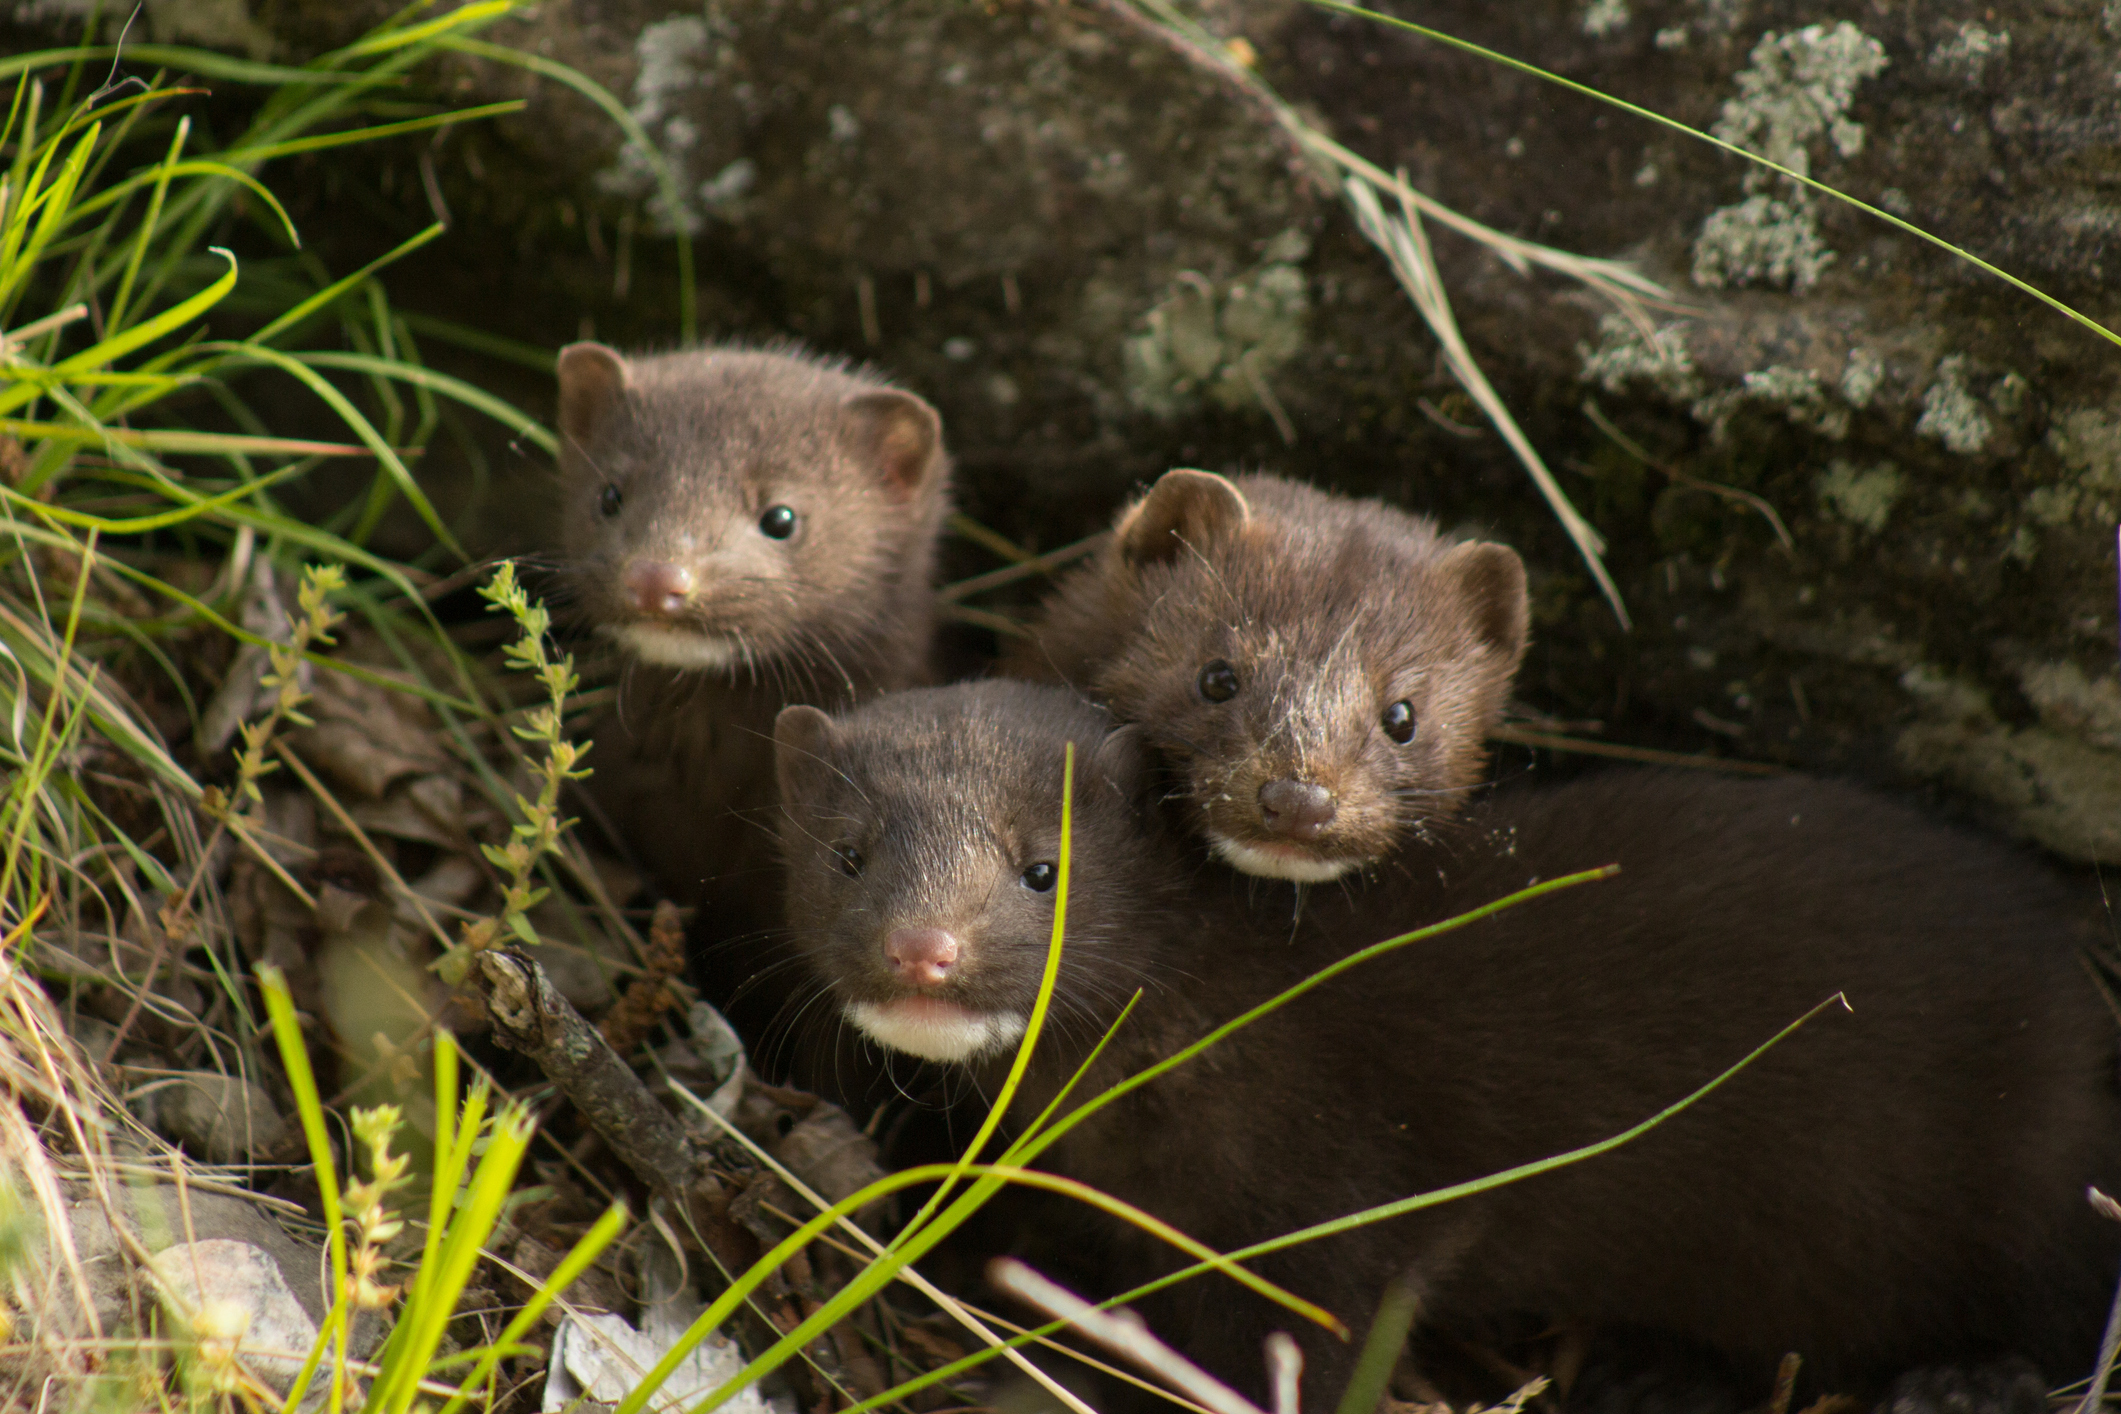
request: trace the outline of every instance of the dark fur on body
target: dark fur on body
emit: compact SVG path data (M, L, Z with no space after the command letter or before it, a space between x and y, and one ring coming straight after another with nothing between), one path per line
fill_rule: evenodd
M1228 861L1246 872L1317 881L1368 863L1455 813L1485 770L1487 732L1499 719L1526 643L1527 613L1523 569L1514 552L1496 544L1452 542L1426 520L1376 501L1356 501L1272 476L1223 477L1175 470L1120 515L1111 545L1061 583L1006 666L1015 677L1067 683L1108 705L1170 761L1196 826ZM1335 804L1330 822L1311 839L1273 829L1263 793L1278 781L1321 789ZM1236 695L1220 702L1203 695L1204 668L1219 662L1235 673ZM1392 740L1381 719L1398 702L1411 711L1412 739Z
M564 576L577 616L625 654L618 705L593 724L588 798L669 897L701 909L693 934L710 997L729 1008L762 1062L773 1060L760 1045L788 999L792 967L778 936L780 880L773 839L772 722L788 702L849 706L876 693L929 680L935 547L948 506L949 468L936 415L924 402L873 377L791 350L714 347L627 359L598 344L563 349L559 364ZM783 505L796 517L791 535L767 535L762 517Z
M1249 903L1247 885L1158 831L1155 790L1136 744L1061 690L995 683L890 696L838 721L794 708L778 724L791 926L836 999L889 1007L913 994L879 952L895 928L948 928L963 947L951 978L926 994L983 1014L1029 1011L1047 949L1053 896L1024 886L1028 864L1056 858L1063 743L1078 748L1068 937L1052 1016L1019 1103L1027 1115L1046 1103L1137 985L1145 997L1076 1094L1086 1098L1359 947L1492 901L1532 881L1618 861L1620 876L1564 890L1365 963L1238 1033L1082 1126L1039 1161L1133 1202L1222 1251L1614 1136L1685 1096L1836 991L1848 997L1690 1109L1619 1150L1499 1190L1261 1259L1256 1269L1362 1328L1389 1278L1410 1275L1429 1325L1481 1338L1512 1316L1661 1330L1719 1352L1752 1383L1740 1403L1761 1403L1780 1355L1796 1349L1824 1388L1872 1394L1905 1369L2017 1353L2060 1383L2088 1369L2116 1265L2116 1233L2087 1207L2085 1185L2121 1182L2115 1023L2078 964L2084 917L2070 891L2029 860L1853 788L1796 778L1740 782L1702 774L1617 771L1546 791L1505 792L1455 826L1450 842L1395 856L1365 888L1315 891L1296 928ZM1294 1319L1218 1278L1199 1278L1145 1307L1153 1326L1238 1387L1261 1392L1260 1338ZM1306 1408L1338 1396L1354 1350L1306 1328ZM1176 1265L1145 1239L1114 1233L1106 1271L1115 1292ZM989 1086L1009 1058L1005 1045L965 1058Z

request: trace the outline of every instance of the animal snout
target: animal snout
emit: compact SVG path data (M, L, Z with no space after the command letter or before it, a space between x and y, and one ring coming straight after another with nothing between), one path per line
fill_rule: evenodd
M695 585L691 571L680 565L660 562L638 561L628 565L622 576L622 586L636 609L645 615L674 616L682 611L687 597Z
M1279 778L1260 787L1258 796L1263 822L1270 832L1306 841L1317 839L1333 821L1338 811L1333 793L1319 784Z
M960 943L949 931L935 927L896 929L886 939L884 949L886 958L900 979L919 988L937 987L946 981L959 956Z

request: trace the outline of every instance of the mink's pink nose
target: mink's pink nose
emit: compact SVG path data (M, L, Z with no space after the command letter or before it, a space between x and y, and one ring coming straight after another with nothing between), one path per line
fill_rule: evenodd
M676 564L638 561L628 565L622 576L622 586L636 609L643 614L670 617L681 612L694 583L691 571Z
M927 927L894 930L884 944L885 956L901 979L915 986L926 988L939 986L946 980L959 955L959 943L951 933L939 928Z
M1303 841L1317 840L1338 814L1333 793L1318 784L1282 779L1269 782L1260 788L1258 796L1264 824L1270 832Z

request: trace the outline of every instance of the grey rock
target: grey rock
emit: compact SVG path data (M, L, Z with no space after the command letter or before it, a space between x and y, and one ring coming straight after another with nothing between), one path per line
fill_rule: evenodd
M235 1360L278 1393L287 1394L318 1334L318 1326L294 1295L276 1260L261 1247L228 1239L211 1239L174 1244L156 1255L152 1264L160 1294L180 1330L189 1330L199 1342L199 1367L209 1374Z
M208 1072L194 1072L146 1080L137 1092L134 1112L168 1138L209 1164L249 1163L275 1150L291 1132L270 1096L261 1087L240 1078Z
M321 1321L328 1307L321 1246L293 1236L249 1200L188 1187L181 1193L172 1183L136 1187L114 1182L109 1191L119 1220L151 1255L181 1242L226 1240L253 1246L269 1254L312 1322ZM99 1199L86 1183L62 1183L68 1233L98 1325L106 1331L124 1327L132 1317L131 1261ZM30 1255L24 1269L36 1273L41 1293L34 1311L39 1323L52 1322L55 1329L85 1331L87 1318L63 1253L40 1207L25 1206L24 1250Z

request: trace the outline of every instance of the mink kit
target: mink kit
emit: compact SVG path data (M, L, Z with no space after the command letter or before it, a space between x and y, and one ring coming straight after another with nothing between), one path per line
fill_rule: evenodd
M868 374L790 349L713 347L629 359L597 343L566 347L558 360L561 497L561 582L578 620L624 654L617 705L585 730L595 744L585 788L590 805L672 899L700 909L692 934L701 979L767 1063L791 964L779 941L779 876L773 848L771 731L775 713L789 701L841 705L930 678L935 543L948 505L949 469L937 416L925 402Z
M1173 770L1175 796L1219 857L1243 872L1310 883L1335 879L1383 856L1404 838L1421 838L1457 811L1485 774L1487 732L1499 720L1527 638L1528 611L1522 562L1505 546L1445 538L1429 521L1375 501L1359 501L1272 476L1224 477L1183 469L1169 473L1117 518L1113 540L1092 562L1064 578L1005 665L1016 677L1071 684L1135 724Z
M793 933L841 1017L880 1044L994 1077L1023 1030L1047 951L1055 888L1063 749L1078 748L1067 939L1054 1003L1019 1102L1028 1115L1048 1101L1138 987L1144 997L1075 1094L1088 1097L1359 947L1491 901L1534 880L1619 861L1617 878L1565 889L1360 965L1141 1089L1068 1135L1039 1161L1135 1203L1220 1250L1605 1139L1680 1099L1837 991L1853 1010L1825 1012L1692 1108L1619 1150L1521 1183L1259 1260L1258 1270L1361 1328L1389 1278L1412 1277L1427 1326L1477 1338L1515 1316L1663 1330L1719 1354L1763 1402L1779 1356L1795 1349L1826 1390L1938 1388L1930 1368L2025 1356L2057 1383L2089 1368L2116 1265L2116 1233L2085 1205L2085 1185L2121 1182L2115 1025L2077 962L2084 920L2072 892L2030 860L1862 792L1803 779L1739 782L1692 773L1610 772L1549 791L1502 792L1433 844L1388 858L1365 888L1315 892L1295 930L1249 905L1245 881L1201 866L1196 845L1170 836L1138 735L1058 689L991 683L896 694L838 718L792 706L776 724ZM1261 1393L1260 1337L1294 1318L1211 1276L1143 1305L1157 1333L1238 1387ZM1338 1396L1353 1349L1300 1329L1307 1408ZM1106 1234L1111 1291L1176 1266L1168 1253L1116 1227Z

